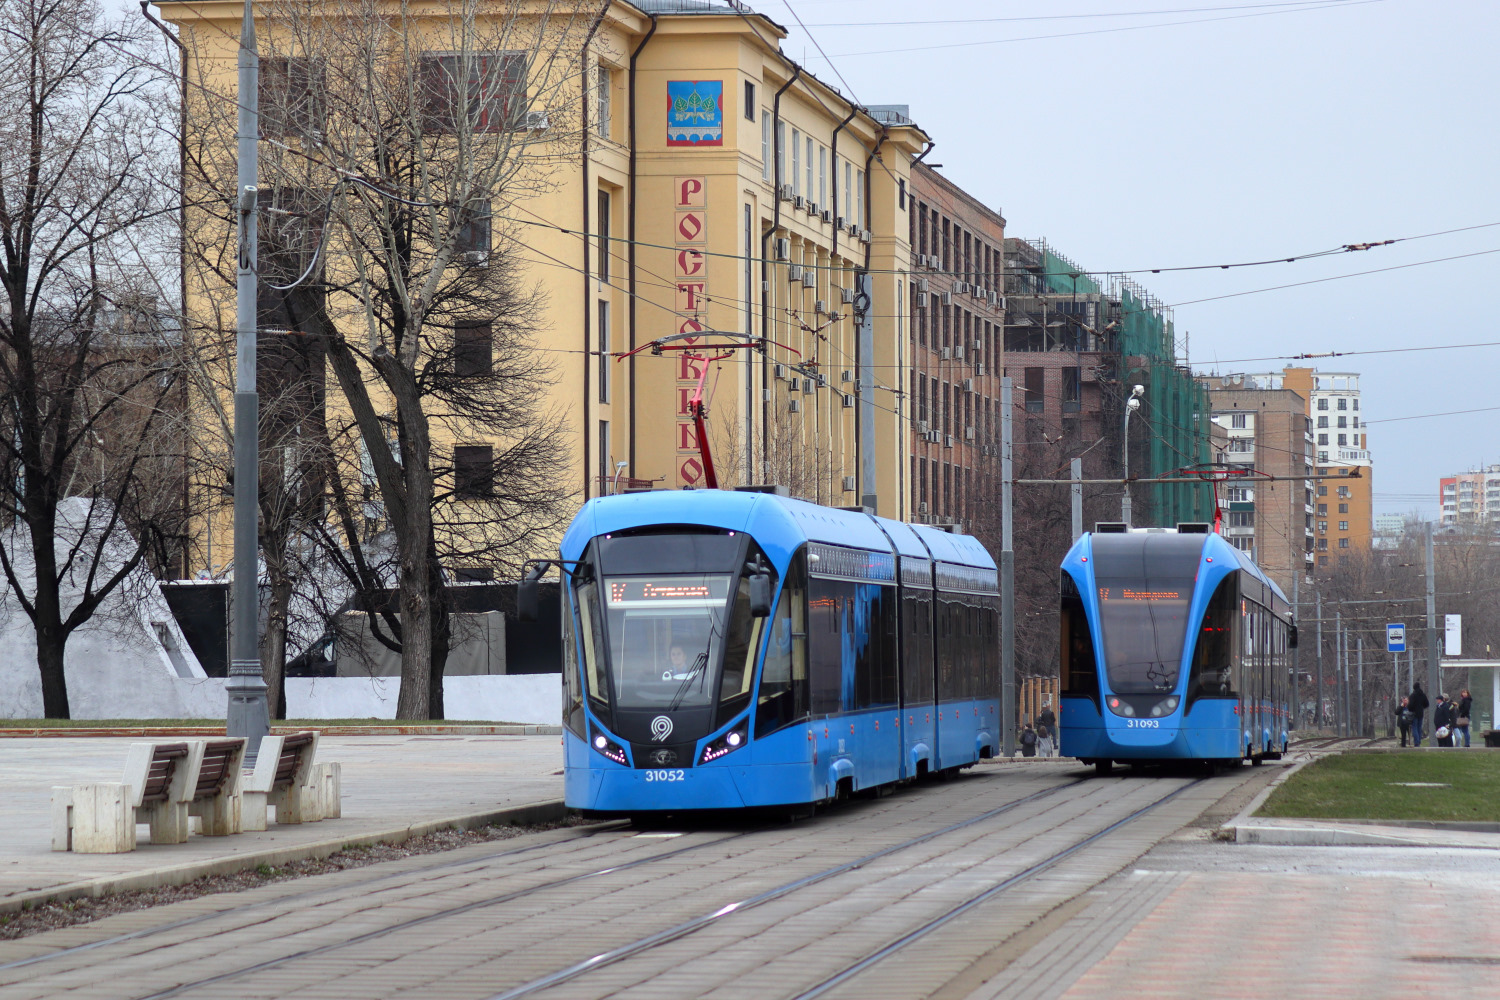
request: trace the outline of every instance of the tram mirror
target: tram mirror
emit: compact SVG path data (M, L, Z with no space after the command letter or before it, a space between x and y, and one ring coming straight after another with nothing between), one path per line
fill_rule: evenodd
M771 579L769 574L764 572L755 572L748 576L750 609L752 617L759 618L769 617L772 612Z
M1289 630L1288 641L1288 648L1295 649L1298 645L1298 629L1296 625L1291 625Z
M517 585L516 604L516 616L518 621L527 623L536 622L539 617L539 587L535 574L539 571L534 569L527 571Z

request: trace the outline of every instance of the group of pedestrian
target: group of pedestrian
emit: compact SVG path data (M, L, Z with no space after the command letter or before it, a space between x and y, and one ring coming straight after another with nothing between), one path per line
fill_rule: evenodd
M1034 728L1029 720L1025 721L1019 740L1022 757L1050 757L1056 754L1056 717L1049 705L1038 716Z
M1437 747L1471 747L1470 736L1472 697L1468 689L1463 689L1457 699L1451 699L1444 693L1439 693L1433 709L1433 737ZM1396 720L1400 736L1400 745L1405 748L1409 736L1413 746L1421 747L1424 737L1424 721L1426 711L1430 704L1429 699L1419 683L1414 683L1412 692L1402 699L1396 710Z

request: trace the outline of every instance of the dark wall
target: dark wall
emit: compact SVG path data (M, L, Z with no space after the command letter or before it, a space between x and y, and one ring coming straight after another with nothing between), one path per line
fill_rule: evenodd
M169 607L183 632L190 647L208 677L226 677L229 659L228 613L229 601L229 583L180 583L162 582L160 586Z

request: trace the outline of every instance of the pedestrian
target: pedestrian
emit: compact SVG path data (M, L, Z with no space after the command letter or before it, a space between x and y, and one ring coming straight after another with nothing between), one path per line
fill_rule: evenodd
M1036 756L1037 750L1038 737L1036 732L1028 722L1024 727L1020 739L1022 755L1028 758Z
M1457 739L1461 738L1463 747L1467 748L1471 746L1470 739L1470 733L1472 702L1472 697L1468 689L1462 689L1456 708L1454 711L1455 745L1458 745Z
M1395 712L1396 722L1400 736L1400 747L1406 748L1412 722L1412 716L1409 705L1408 697L1403 697Z
M1036 730L1038 741L1038 755L1044 758L1053 756L1054 739L1053 732L1043 723L1039 722Z
M1043 756L1052 756L1058 746L1058 738L1056 717L1051 707L1047 705L1039 715L1038 720L1040 727L1044 727L1047 733L1047 749Z
M1413 739L1413 746L1419 747L1422 745L1424 717L1426 711L1429 706L1429 699L1422 689L1421 684L1418 682L1413 685L1412 693L1408 696L1408 704L1412 714L1411 730Z
M1450 747L1454 745L1452 728L1454 721L1453 704L1444 693L1439 693L1433 716L1434 735L1436 739L1436 745L1440 747Z

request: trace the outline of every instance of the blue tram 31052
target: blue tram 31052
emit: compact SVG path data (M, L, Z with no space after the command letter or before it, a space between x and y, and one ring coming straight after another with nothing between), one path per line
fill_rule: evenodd
M1183 760L1219 765L1278 758L1288 745L1293 719L1294 680L1290 650L1296 647L1296 628L1285 594L1244 554L1204 524L1184 524L1176 528L1126 529L1123 524L1103 524L1077 541L1061 564L1061 676L1060 751L1107 772L1113 763L1137 764Z
M994 562L974 538L752 490L649 491L601 498L585 503L560 546L563 574L565 799L568 806L596 816L802 805L973 764L999 747L998 585Z

